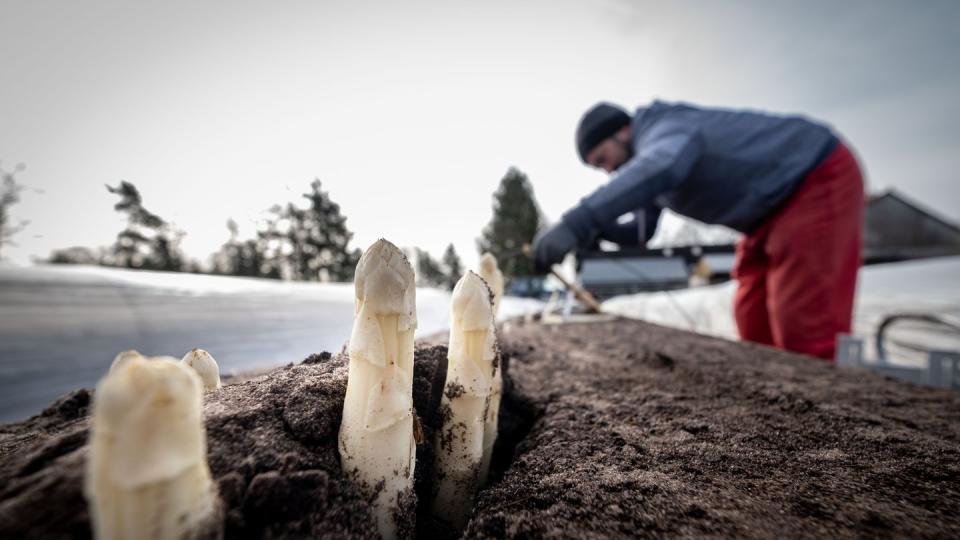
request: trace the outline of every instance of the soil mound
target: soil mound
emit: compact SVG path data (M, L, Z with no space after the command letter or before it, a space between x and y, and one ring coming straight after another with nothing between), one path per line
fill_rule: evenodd
M960 393L918 387L859 371L842 370L816 360L761 347L724 341L632 321L618 321L550 326L509 322L500 331L505 387L490 483L479 495L465 537L804 536L863 536L960 537ZM325 353L206 394L204 404L210 465L225 505L225 533L229 538L377 537L368 503L341 473L336 445L347 374L347 357ZM78 389L30 420L0 427L0 537L86 538L91 530L81 487L92 391ZM420 432L415 486L421 502L430 491L433 432L446 369L446 347L421 345L416 349L414 397ZM409 517L410 533L423 538L458 536L454 531L439 530L419 504L420 515Z
M503 479L481 493L466 537L633 537L638 536L843 537L859 536L952 537L960 536L960 393L915 386L858 370L842 370L818 360L758 346L710 338L638 322L620 321L552 326L510 324L500 332L516 395L524 396L541 414L523 441Z
M337 439L347 378L347 356L323 353L310 356L300 365L292 365L204 394L204 412L208 444L208 461L225 506L225 533L228 538L298 537L378 538L369 505L342 475L337 450ZM91 390L77 390L27 422L0 426L0 487L0 538L90 538L91 532L82 486ZM445 373L446 347L418 347L415 361L414 405L422 418L430 409L438 369ZM430 454L429 448L421 449L425 456Z

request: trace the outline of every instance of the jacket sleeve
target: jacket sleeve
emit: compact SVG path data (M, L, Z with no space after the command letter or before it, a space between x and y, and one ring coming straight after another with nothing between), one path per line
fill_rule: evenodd
M636 246L645 245L654 235L662 209L656 205L652 205L644 209L638 210L633 213L633 219L623 223L617 221L607 224L600 224L599 238L625 246Z
M691 172L703 153L703 142L698 127L674 120L661 120L638 140L636 154L613 177L610 181L582 200L580 204L563 215L562 221L572 229L581 244L590 243L598 237L602 228L610 226L619 217L634 209L652 207L656 197L677 187Z

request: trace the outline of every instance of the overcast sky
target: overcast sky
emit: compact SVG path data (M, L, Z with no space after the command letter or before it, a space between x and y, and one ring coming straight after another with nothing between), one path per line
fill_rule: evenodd
M188 232L183 245L190 255L204 258L227 239L226 220L233 217L250 236L268 206L297 199L316 177L342 207L361 249L382 235L401 246L420 246L438 255L452 241L471 266L476 260L475 239L490 217L491 194L511 164L528 173L545 215L553 221L606 178L581 166L574 152L573 130L582 110L601 98L632 107L655 98L806 114L830 123L860 153L872 191L894 187L948 218L960 219L960 31L960 2L903 1L693 2L585 1L499 2L141 2L4 0L0 5L0 169L27 164L18 179L30 188L12 213L31 222L4 254L21 263L67 246L107 246L124 224L103 184L127 180L139 187L148 208Z

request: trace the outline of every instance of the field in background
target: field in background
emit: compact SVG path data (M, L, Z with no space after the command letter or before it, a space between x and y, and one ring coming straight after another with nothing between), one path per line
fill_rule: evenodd
M887 314L907 312L939 314L960 318L960 256L867 266L862 269L860 274L854 318L854 334L866 340L866 357L873 360L876 356L873 340L877 326ZM663 292L638 294L613 298L603 304L604 310L621 315L734 340L738 339L737 329L732 315L735 281L717 285L679 290L668 294ZM924 325L905 323L894 326L889 335L894 339L933 348L960 349L960 339L954 334ZM890 347L891 363L918 365L925 360L926 356L900 347Z
M134 347L146 354L180 356L197 346L209 350L218 361L224 374L297 362L313 352L341 350L350 335L353 317L353 286L349 284L323 284L87 267L42 266L26 268L0 268L0 422L21 419L35 413L58 396L79 387L92 387L108 368L116 352ZM861 273L855 318L855 334L868 339L867 357L873 358L872 335L881 319L888 313L908 311L930 312L960 317L960 258L946 258L866 267ZM730 339L738 337L731 313L735 282L666 293L648 293L614 298L604 303L606 311ZM418 335L425 336L448 328L449 292L421 287L418 291ZM957 337L905 325L894 332L897 339L947 348L960 348ZM501 319L539 310L541 302L507 297L501 305ZM922 357L896 348L899 362L917 364Z
M133 348L149 355L170 355L178 358L194 347L206 348L217 359L224 374L297 362L314 352L340 351L350 335L354 312L353 284L324 284L175 273L167 273L78 266L40 266L26 268L0 267L0 422L21 419L38 412L58 396L76 388L94 386L119 351ZM421 287L418 293L418 335L428 335L448 328L449 292ZM543 305L537 301L507 298L501 303L500 318L520 315Z

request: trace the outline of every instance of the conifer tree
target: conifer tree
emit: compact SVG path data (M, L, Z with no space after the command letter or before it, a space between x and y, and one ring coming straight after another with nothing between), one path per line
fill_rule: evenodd
M443 255L442 261L446 271L446 277L445 284L449 290L453 290L456 284L462 276L463 272L462 263L452 243L448 245Z
M167 222L144 207L141 195L133 183L122 181L117 187L106 186L108 192L119 195L120 201L114 205L114 209L127 215L127 227L117 235L117 239L111 249L113 265L122 267L171 271L182 271L184 263L179 248L182 233L171 231Z
M238 270L240 266L239 231L238 225L232 218L228 218L226 225L229 232L229 240L223 244L219 250L212 255L212 264L214 273L225 275L239 275Z
M250 277L279 278L280 274L277 265L270 261L265 253L267 242L258 235L256 239L239 240L239 227L233 219L228 219L227 226L230 235L229 239L214 256L214 265L216 273L230 275Z
M483 231L478 243L479 253L490 252L496 257L504 276L508 281L511 277L534 275L533 261L523 252L524 245L531 244L543 221L541 213L535 199L532 186L527 176L515 167L511 167L501 181L497 190L493 196L493 217Z
M349 249L348 245L353 236L346 226L346 217L342 215L338 204L332 201L327 193L321 190L321 182L315 179L311 184L311 191L303 195L309 202L308 208L301 208L291 203L276 211L277 223L276 230L264 232L264 238L276 238L282 241L281 251L286 263L286 269L291 279L310 281L351 281L360 255L359 249Z
M442 287L447 286L448 278L446 273L439 262L435 259L426 251L414 247L417 261L416 273L418 284L423 286Z
M56 249L52 251L46 262L50 264L79 264L94 265L99 263L102 255L97 253L92 249L80 246L74 246L68 248L60 249Z

